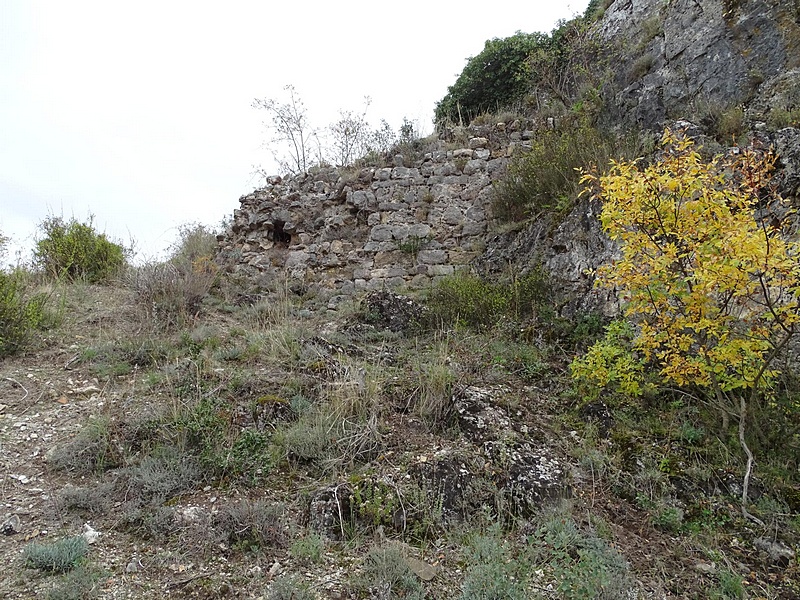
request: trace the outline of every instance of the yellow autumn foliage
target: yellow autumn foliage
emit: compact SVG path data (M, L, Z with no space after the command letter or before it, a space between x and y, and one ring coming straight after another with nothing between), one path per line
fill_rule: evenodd
M786 236L781 225L788 213L768 184L775 159L771 152L740 150L705 161L690 141L669 131L663 135L663 157L648 165L639 161L615 162L605 176L587 175L582 179L603 202L600 218L604 232L620 246L621 258L597 271L596 284L616 288L624 302L626 316L638 327L631 351L646 363L655 365L664 383L711 388L716 396L737 390L764 391L775 378L774 357L784 348L799 324L798 293L800 286L798 243ZM590 352L573 364L573 374L602 387L609 384L607 365L597 363L598 352Z

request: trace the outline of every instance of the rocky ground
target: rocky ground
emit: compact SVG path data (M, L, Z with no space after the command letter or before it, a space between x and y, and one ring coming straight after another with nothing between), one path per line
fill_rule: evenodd
M562 382L567 357L549 353L533 375L515 366L482 334L410 328L425 312L418 303L389 294L374 294L361 304L334 313L280 293L238 303L232 298L211 300L180 329L156 328L126 288L73 285L53 290L52 305L60 307L61 325L45 332L32 350L0 362L0 459L2 466L0 553L5 564L0 593L5 598L451 598L798 598L800 571L792 546L799 540L774 517L766 530L740 519L732 496L708 495L706 520L689 518L690 506L676 501L686 519L676 524L624 491L626 472L614 463L602 415L577 411ZM30 547L82 535L89 551L63 573L32 566ZM635 482L654 504L664 496L646 490L672 483L655 476Z

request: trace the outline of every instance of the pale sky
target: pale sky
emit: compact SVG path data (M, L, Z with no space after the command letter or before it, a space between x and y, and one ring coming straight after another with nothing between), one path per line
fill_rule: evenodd
M359 110L366 95L373 99L366 118L374 127L384 117L396 131L405 115L430 134L434 107L464 67L467 58L480 53L487 39L534 31L550 32L558 20L583 12L589 0L564 3L547 0L472 2L406 0L398 3L353 0L327 1L167 1L0 0L0 232L13 238L12 250L32 248L37 224L50 214L84 221L93 213L95 227L119 242L135 239L139 261L159 256L175 239L178 226L192 221L214 226L232 215L240 196L260 186L253 167L275 172L263 124L267 114L250 107L254 98L280 98L284 85L293 84L305 104L313 125L322 128L335 120L339 110Z

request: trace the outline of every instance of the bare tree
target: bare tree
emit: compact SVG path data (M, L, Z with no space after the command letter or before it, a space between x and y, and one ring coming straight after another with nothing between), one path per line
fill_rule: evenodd
M316 136L316 132L310 126L305 106L293 85L288 85L283 88L288 95L287 101L283 102L273 99L255 99L252 107L266 110L270 117L271 123L265 122L265 126L275 134L272 143L288 146L288 156L279 154L277 150L273 148L272 153L281 168L291 174L305 173L311 165L311 142Z
M332 162L339 167L351 164L354 160L366 154L370 148L370 137L371 133L366 118L366 114L371 103L371 98L365 95L363 111L359 112L339 110L340 119L330 125L328 129L331 139L330 151Z

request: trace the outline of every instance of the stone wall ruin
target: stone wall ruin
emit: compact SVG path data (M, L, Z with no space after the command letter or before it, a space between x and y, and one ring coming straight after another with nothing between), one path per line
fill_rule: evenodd
M494 182L504 175L509 158L516 148L524 147L533 134L515 123L471 129L462 133L463 147L447 149L444 140L415 160L396 154L392 166L364 168L359 170L320 168L310 173L284 179L276 176L268 178L265 186L241 198L228 231L220 237L220 262L230 270L269 279L283 277L334 298L377 289L420 289L431 285L441 278L470 268L469 264L486 249Z

